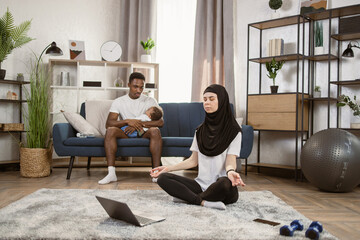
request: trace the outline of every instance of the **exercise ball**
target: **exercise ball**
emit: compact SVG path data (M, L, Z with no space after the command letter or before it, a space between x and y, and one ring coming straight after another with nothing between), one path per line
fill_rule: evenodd
M316 133L308 139L302 149L300 157L302 171L307 180L322 190L332 192L348 192L353 190L356 186L360 184L360 140L354 135L344 130L338 129L327 129Z

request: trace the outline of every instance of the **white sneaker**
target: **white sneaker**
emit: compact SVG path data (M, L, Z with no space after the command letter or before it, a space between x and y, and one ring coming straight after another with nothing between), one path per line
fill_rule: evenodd
M158 178L152 178L152 182L157 183Z

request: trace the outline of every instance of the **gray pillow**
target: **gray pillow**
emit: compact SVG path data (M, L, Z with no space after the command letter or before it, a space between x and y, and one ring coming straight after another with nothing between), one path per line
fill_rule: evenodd
M62 111L63 114L66 119L71 125L72 127L82 134L87 135L101 136L100 132L78 113L68 112Z

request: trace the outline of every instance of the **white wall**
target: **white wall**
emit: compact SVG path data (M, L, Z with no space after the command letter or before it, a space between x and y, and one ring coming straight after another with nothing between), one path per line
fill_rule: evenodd
M248 1L237 0L234 9L236 21L235 48L235 56L236 102L238 117L246 117L246 111L247 64L247 32L248 24L268 20L272 18L273 11L268 6L268 0L263 0L251 1L251 5ZM294 165L295 141L295 134L291 133L273 133L263 132L261 136L261 162L291 165ZM294 85L296 66L295 62L286 62L276 80L280 87L280 92L286 92L295 91ZM286 49L289 53L294 49L296 40L296 28L292 27L283 27L278 29L263 31L263 38L283 38L288 44ZM344 59L340 76L340 80L353 80L360 77L359 61L360 57L360 51L354 49L355 59ZM283 5L278 11L281 17L291 16L299 14L299 0L283 0ZM315 113L316 118L315 131L318 131L327 128L327 105L322 104ZM318 63L316 73L320 77L317 77L317 84L321 86L323 91L327 91L327 64L323 63ZM250 68L252 73L249 82L250 93L257 93L258 69L253 63ZM359 4L359 0L328 0L328 9L352 5ZM347 107L342 110L341 127L349 127L350 123L350 113ZM262 92L269 92L269 86L271 82L266 76L266 72L262 71L263 81ZM248 162L257 162L257 132L256 132L253 151ZM258 50L258 42L251 42L251 48L250 57L259 57ZM359 96L359 88L343 88L343 93L347 93L353 96L354 92ZM334 106L331 110L332 116L336 116L336 109ZM342 42L342 49L345 50L348 41ZM328 35L328 30L324 24L324 36ZM252 33L252 41L258 37L257 33ZM336 75L332 72L332 80L336 80ZM335 127L335 117L330 125ZM325 48L328 43L325 36L324 38ZM337 67L332 63L332 70ZM331 88L332 94L336 88Z
M36 39L19 49L14 50L2 64L2 68L7 70L6 79L15 79L17 73L22 72L25 76L25 80L28 80L27 67L34 51L38 56L47 45L53 41L63 50L64 56L50 58L57 58L70 59L69 54L69 40L78 40L85 41L85 45L86 59L93 60L101 60L100 53L100 48L103 43L108 40L113 40L118 41L120 36L119 27L119 20L120 2L117 0L63 0L59 1L37 0L1 0L0 11L0 16L3 16L7 6L14 17L16 26L26 20L32 19L32 24L28 35ZM9 135L1 133L0 138L0 161L13 160L18 159L18 145L17 140ZM14 109L16 104L4 104L0 106L0 111L6 114L0 114L0 122L7 122L18 121L18 109ZM16 90L7 85L0 85L0 98L5 98L6 92L10 89L14 91ZM44 55L43 59L46 64L49 57Z

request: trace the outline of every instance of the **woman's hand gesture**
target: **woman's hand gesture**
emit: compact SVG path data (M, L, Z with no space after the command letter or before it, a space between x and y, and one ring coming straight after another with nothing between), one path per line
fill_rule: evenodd
M229 171L227 174L227 176L232 183L232 186L236 186L241 185L243 188L246 185L241 178L239 174L240 173L238 173L234 171Z
M168 167L164 166L159 166L161 167L157 167L150 170L150 176L154 178L157 178L160 174L164 173L169 172L169 171Z

